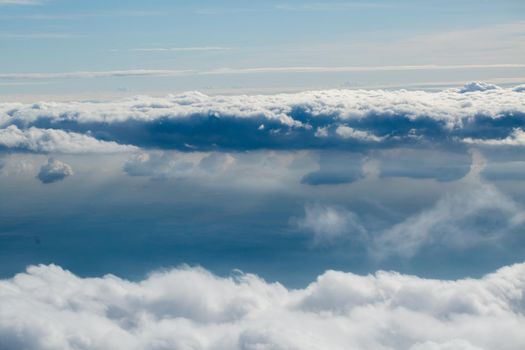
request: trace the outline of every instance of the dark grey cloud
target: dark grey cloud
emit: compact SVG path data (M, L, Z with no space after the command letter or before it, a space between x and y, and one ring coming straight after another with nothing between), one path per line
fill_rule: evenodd
M318 163L319 169L308 173L302 177L301 183L312 185L332 185L352 183L363 179L369 176L385 178L400 177L405 177L417 179L432 179L442 182L454 181L463 178L469 171L471 164L471 156L466 150L454 151L444 151L420 148L400 148L357 153L340 151L320 151L318 155Z
M324 151L319 154L319 169L305 175L301 180L302 184L315 185L333 185L351 183L364 178L363 166L366 158L361 154L348 152L343 152L339 151L335 152Z
M383 152L376 158L379 163L379 176L386 178L391 177L407 177L419 179L434 179L442 182L459 180L465 176L469 172L471 164L471 155L467 152L442 152L434 150L400 148L402 149L390 150Z
M71 166L67 164L49 157L48 163L41 167L37 177L42 183L47 184L63 180L63 179L74 174L73 170Z
M488 180L496 181L499 180L510 180L525 181L525 161L521 160L515 160L513 161L507 161L503 162L489 163L481 173L482 177Z
M1 172L3 168L4 168L7 163L8 159L7 155L1 154L0 155L0 170Z

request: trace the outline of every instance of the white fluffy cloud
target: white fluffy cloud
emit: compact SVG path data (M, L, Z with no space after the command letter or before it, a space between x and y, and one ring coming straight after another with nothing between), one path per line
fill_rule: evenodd
M465 86L458 90L462 93L475 92L480 92L499 89L500 88L496 85L492 84L483 82L472 82L465 84Z
M493 88L480 88L480 86L493 86L489 84L471 83L462 88L476 93L464 94L458 93L458 88L435 92L397 90L338 90L310 91L291 94L210 96L197 92L191 92L163 97L140 96L113 101L59 102L43 102L36 104L8 103L0 103L0 124L8 124L13 121L29 123L45 117L57 122L66 120L79 123L98 122L112 123L126 120L149 121L164 117L179 118L197 114L214 116L257 117L261 116L271 120L276 120L285 125L302 126L302 122L293 119L290 115L294 108L302 108L314 116L323 115L337 115L343 120L364 117L370 114L397 115L409 116L413 118L424 117L447 121L452 126L461 126L461 119L481 114L496 118L504 111L525 112L524 95L512 89Z
M12 125L0 130L0 147L19 150L42 153L65 153L70 154L93 153L112 153L133 151L136 147L125 145L120 145L114 142L101 141L87 135L60 130L50 129L41 129L33 127L26 129L19 129L16 125Z
M365 276L329 270L304 289L288 289L278 283L268 283L254 275L239 274L235 277L221 278L201 269L183 268L153 274L141 281L133 282L109 275L102 278L81 278L56 266L34 266L10 279L0 281L0 347L5 350L18 349L52 350L75 349L244 349L362 349L461 350L484 349L516 350L525 348L525 303L525 263L503 268L482 278L452 281L424 279L392 272L380 272Z
M358 130L355 129L344 125L343 125L336 128L336 134L344 138L353 138L358 140L378 142L382 141L384 138L376 136L367 132Z
M37 177L41 182L46 184L55 182L60 181L74 174L73 170L71 166L67 164L52 158L49 158L47 163L41 167Z
M525 132L519 128L515 128L510 134L510 135L503 139L476 139L468 138L464 139L464 142L470 144L476 144L488 146L525 146Z

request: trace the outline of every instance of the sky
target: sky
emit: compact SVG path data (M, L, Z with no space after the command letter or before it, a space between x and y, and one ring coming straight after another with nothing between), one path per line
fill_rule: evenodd
M477 350L525 348L525 80L525 9L523 1L385 1L381 2L239 1L112 1L0 0L0 349L58 350L125 349L215 349L264 350L299 349Z
M4 100L69 99L177 92L196 90L216 94L226 93L299 91L309 89L375 87L448 86L474 80L480 80L501 84L513 84L524 82L524 55L525 9L522 1L344 1L336 2L294 1L148 1L91 1L87 2L60 0L22 1L9 0L0 2L0 44L3 49L0 59L0 92Z

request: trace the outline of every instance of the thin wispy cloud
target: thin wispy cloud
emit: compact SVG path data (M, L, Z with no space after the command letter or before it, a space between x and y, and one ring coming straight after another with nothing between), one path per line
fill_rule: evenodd
M264 11L264 9L260 8L259 9L255 8L226 8L222 7L224 8L202 8L194 10L193 13L199 15L222 15L250 13Z
M189 70L159 70L137 69L135 70L125 70L103 71L79 71L73 72L51 73L12 73L0 74L0 79L10 80L27 79L88 79L95 78L118 77L132 77L155 76L163 76L165 77L187 75L195 71Z
M0 33L0 39L65 39L78 38L83 36L67 33L44 33L36 32L34 33Z
M445 70L479 69L500 68L525 68L525 64L512 64L503 63L499 64L483 64L461 65L417 65L383 66L350 66L328 67L310 67L306 66L288 67L264 67L242 68L220 68L208 70L202 70L146 69L121 70L107 71L88 71L45 73L0 73L0 79L8 80L29 79L91 78L114 77L136 77L149 76L166 77L179 76L202 75L224 75L247 74L282 73L334 73L357 72L406 71L422 71Z
M141 52L188 52L211 51L217 51L232 50L228 47L214 46L203 46L201 47L166 47L144 48L137 48L131 49L128 51Z
M140 11L109 11L65 13L61 14L53 13L9 14L0 14L0 19L5 20L24 20L47 21L51 21L62 20L67 21L88 20L96 18L128 17L151 17L166 16L171 15L167 12L153 11Z
M33 5L38 5L43 4L44 1L40 0L0 0L0 6L5 5L20 5L24 6Z
M315 12L345 11L353 10L362 9L369 9L388 8L393 6L391 4L368 2L318 2L314 3L288 4L279 4L275 6L275 9L285 11L292 11Z

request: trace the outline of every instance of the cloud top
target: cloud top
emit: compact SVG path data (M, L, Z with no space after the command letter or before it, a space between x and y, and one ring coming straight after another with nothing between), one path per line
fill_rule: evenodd
M100 278L81 278L57 266L34 266L10 279L0 281L0 346L6 350L23 348L40 349L342 349L354 348L431 350L436 349L521 349L525 346L524 319L525 264L515 264L480 278L451 281L425 279L393 272L379 272L365 276L329 270L305 288L291 290L278 283L269 283L252 274L238 274L234 277L218 277L200 268L181 268L152 274L142 281L132 282L110 275Z

